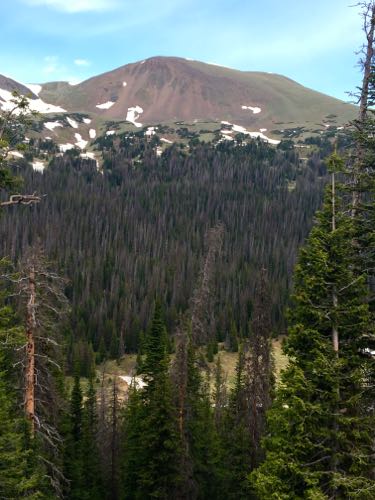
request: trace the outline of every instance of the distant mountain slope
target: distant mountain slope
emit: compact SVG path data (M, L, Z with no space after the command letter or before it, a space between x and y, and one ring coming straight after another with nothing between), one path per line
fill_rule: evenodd
M144 61L133 63L92 78L74 86L64 82L47 83L42 86L40 97L71 112L91 113L101 115L107 119L125 120L145 124L152 124L160 122L181 121L229 121L247 127L257 128L264 126L275 128L275 124L291 122L296 125L319 124L334 114L340 124L354 118L356 108L339 100L309 89L281 75L258 72L245 72L195 61L172 57L154 57Z

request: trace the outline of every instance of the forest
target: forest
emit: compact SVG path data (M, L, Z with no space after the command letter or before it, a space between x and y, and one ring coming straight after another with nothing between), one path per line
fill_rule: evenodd
M52 141L31 140L24 159L9 159L10 149L25 150L24 134L31 125L26 98L14 95L14 110L0 115L0 498L97 500L189 499L307 499L373 499L375 495L374 425L375 411L374 251L375 247L375 88L374 53L375 7L372 1L363 5L366 40L363 63L363 82L358 95L358 116L343 133L307 140L308 158L301 158L290 140L276 147L238 136L234 142L174 144L157 156L158 136L147 140L141 132L98 137L95 146L103 158L101 169L72 149L60 155ZM106 360L118 362L137 353L136 368L124 396L116 373L104 378ZM49 166L43 173L34 171L27 160L44 150L51 154ZM287 365L279 374L272 346L276 337L282 338ZM227 350L236 354L235 376L229 382L220 354Z

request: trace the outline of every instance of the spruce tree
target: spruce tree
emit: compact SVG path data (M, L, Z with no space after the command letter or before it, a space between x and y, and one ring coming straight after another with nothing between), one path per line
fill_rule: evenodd
M290 361L277 392L276 399L268 418L269 432L264 441L266 456L264 463L250 477L260 499L278 498L282 499L299 498L373 498L375 483L373 479L373 412L371 408L371 385L368 378L375 362L365 353L373 326L366 299L367 295L366 276L358 271L355 265L357 251L352 220L335 194L334 174L324 205L305 247L301 251L294 278L294 304L291 310L289 334L284 350ZM330 162L337 167L337 157Z
M103 496L103 488L99 458L99 452L97 444L98 420L97 415L96 392L94 387L92 378L90 378L83 410L82 419L82 456L83 478L83 493L82 500L100 500Z
M236 370L235 384L229 396L229 403L224 414L223 423L221 427L221 434L223 453L223 466L225 473L225 492L226 498L235 500L240 499L248 499L250 494L250 487L246 477L251 469L251 455L249 429L247 423L248 407L246 395L245 374L245 359L243 347L241 344L239 348Z
M76 364L75 371L74 384L71 392L70 407L67 419L67 430L65 438L64 468L66 477L69 482L69 490L68 495L70 499L75 500L81 499L84 494L83 446L83 437L82 432L83 418L82 393L79 374L80 369Z
M129 405L125 417L124 468L124 481L123 486L124 498L129 499L159 498L164 499L173 498L180 482L178 464L180 445L177 424L177 416L172 396L172 388L169 373L169 356L167 350L166 328L163 321L161 304L157 301L151 326L146 336L144 350L143 376L147 386L139 394L134 393L130 396Z

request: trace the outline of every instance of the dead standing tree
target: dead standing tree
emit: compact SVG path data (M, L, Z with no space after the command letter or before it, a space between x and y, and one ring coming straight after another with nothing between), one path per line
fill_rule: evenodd
M61 439L57 429L57 423L60 416L61 404L61 397L57 385L58 374L61 370L60 360L61 356L58 334L58 324L66 313L68 308L68 302L64 294L65 281L50 268L41 250L33 248L29 250L21 263L17 274L2 275L2 277L13 283L18 301L19 315L24 318L24 329L25 343L18 350L18 360L15 366L21 366L23 370L23 379L22 388L25 417L29 423L29 434L31 439L38 437L39 458L44 464L57 495L61 494L61 483L64 479L57 463Z
M208 231L207 240L207 251L203 261L197 285L192 296L190 309L179 320L175 337L176 353L172 369L172 377L176 392L179 431L183 448L181 468L184 478L184 492L181 498L196 498L196 486L193 476L193 467L191 461L187 431L187 424L192 415L187 403L188 393L188 376L189 362L194 362L192 354L197 346L210 340L210 323L212 319L211 305L212 299L212 280L215 268L216 259L221 249L224 233L224 227L221 223Z
M265 429L266 415L271 403L271 393L273 382L273 365L271 341L272 330L271 317L271 306L265 269L262 268L255 298L253 316L250 326L250 338L244 346L244 391L245 405L246 409L245 422L248 429L250 441L249 446L251 468L255 468L262 458L261 439Z
M352 164L352 217L356 217L359 207L361 195L363 188L362 184L367 184L362 180L367 177L368 163L366 160L366 150L368 146L369 139L373 140L374 127L373 120L369 119L369 108L374 106L374 59L375 51L374 47L375 25L375 1L365 1L357 4L361 9L361 13L363 20L363 30L365 34L366 41L360 52L361 56L359 62L363 72L363 76L362 85L356 95L359 106L358 118L353 123L357 135L356 148Z
M30 423L31 437L37 432L45 433L47 439L52 438L52 431L43 417L51 414L50 401L54 398L53 387L54 372L61 369L59 362L60 355L58 351L60 346L57 337L57 324L67 311L68 305L64 292L65 281L54 272L50 268L40 249L31 249L20 265L19 276L16 280L20 302L20 308L25 318L25 334L26 338L25 355L25 379L24 398L25 414Z
M207 251L200 274L197 287L194 291L191 301L191 329L193 344L200 345L208 341L210 336L210 325L212 318L212 292L211 287L215 266L216 258L220 251L223 244L224 226L220 223L210 229L207 235Z

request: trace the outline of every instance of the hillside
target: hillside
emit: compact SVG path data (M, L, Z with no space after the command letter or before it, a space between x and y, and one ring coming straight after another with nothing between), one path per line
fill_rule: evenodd
M0 105L4 109L9 105L10 91L15 89L22 93L31 92L31 108L43 113L39 125L35 128L34 135L56 140L63 150L75 147L87 149L95 138L108 132L112 133L141 129L151 125L162 124L168 126L168 141L180 140L176 131L181 125L192 130L203 140L213 140L214 133L224 129L221 138L231 140L231 133L240 132L277 144L282 138L298 138L341 127L356 116L356 107L307 88L284 76L265 72L240 71L211 64L174 57L153 57L146 60L126 65L109 72L91 78L77 85L66 82L55 82L25 86L5 77L0 77Z

